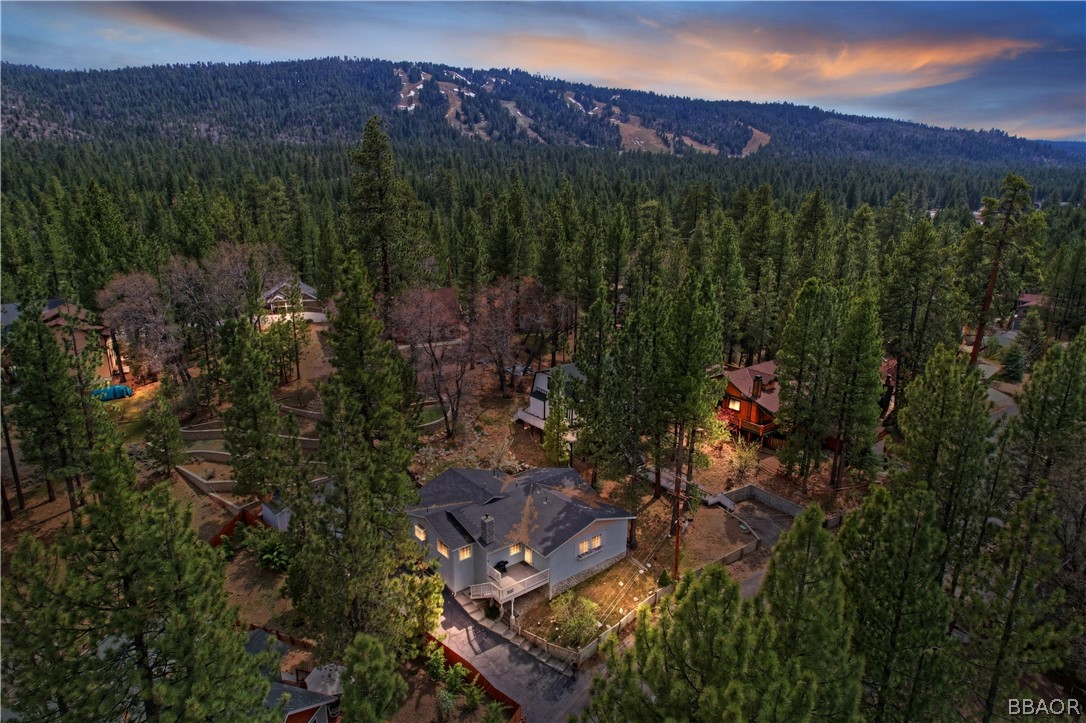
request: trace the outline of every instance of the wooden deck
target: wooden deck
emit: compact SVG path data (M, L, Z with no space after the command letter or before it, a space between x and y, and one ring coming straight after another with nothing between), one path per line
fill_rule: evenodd
M491 581L471 586L469 593L472 599L491 598L502 603L529 592L549 583L549 570L538 571L533 567L522 561L508 567L506 572L503 576L491 567L488 571Z

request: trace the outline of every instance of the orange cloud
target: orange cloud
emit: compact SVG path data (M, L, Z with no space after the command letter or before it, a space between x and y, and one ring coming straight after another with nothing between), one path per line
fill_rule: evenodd
M1041 47L1039 43L1011 38L988 37L930 38L914 36L878 40L840 41L797 34L768 34L749 27L712 26L656 32L652 38L635 41L577 39L532 33L518 33L499 38L490 48L501 55L500 65L513 65L563 77L572 77L624 87L640 88L663 87L677 93L714 98L743 98L753 100L803 99L816 102L822 99L844 100L942 85L970 77L976 69L995 60L1012 59L1025 52ZM488 55L484 62L494 59L484 43L476 48Z

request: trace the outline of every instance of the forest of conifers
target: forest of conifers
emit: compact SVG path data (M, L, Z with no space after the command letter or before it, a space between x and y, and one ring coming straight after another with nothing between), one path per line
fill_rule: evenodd
M747 686L736 704L717 696L715 712L756 718L762 712L859 716L861 686L865 717L939 719L951 703L992 716L996 694L1014 690L1018 665L1034 674L1062 666L1081 676L1086 654L1075 618L1083 597L1084 541L1081 453L1086 375L1086 214L1081 166L1064 152L997 133L952 132L783 105L711 104L622 91L626 112L736 154L750 135L735 132L737 118L772 135L770 145L746 158L618 152L611 127L582 119L554 90L572 90L583 106L612 92L507 72L493 93L531 111L549 144L528 143L513 131L484 141L456 137L439 96L427 90L413 115L391 110L399 84L392 64L330 60L263 65L166 67L79 74L4 65L2 292L5 303L64 297L104 313L119 275L146 274L142 292L178 336L169 353L187 359L212 356L219 320L184 297L198 274L211 278L244 248L280 257L327 300L350 288L377 291L378 304L354 310L358 320L375 310L387 321L387 301L417 287L455 287L470 314L484 314L487 299L533 287L542 301L536 327L552 349L569 346L593 389L579 391L582 455L609 473L643 453L660 467L694 447L696 427L713 411L705 372L711 365L778 359L782 384L782 425L791 435L781 462L800 481L822 462L825 437L836 437L844 468L868 475L884 357L895 360L895 412L884 424L903 445L894 498L878 490L836 538L802 519L792 539L830 550L814 563L786 545L783 551L832 581L810 595L818 625L759 617L715 571L679 586L673 618L646 636L646 646L697 643L747 661L759 636L776 657L744 681L717 680L706 670L705 685ZM1034 371L1023 393L1021 421L992 428L981 378L958 350L964 329L1007 320L1025 291L1048 298L1019 345L1021 371ZM611 683L601 683L589 713L607 721L643 704L642 692L672 678L635 649L613 659ZM927 562L896 582L906 642L879 635L887 571L919 555ZM863 673L846 657L816 659L832 646L859 649L886 666ZM784 608L789 576L771 568L760 604ZM1024 579L1032 589L1014 610L991 604ZM954 649L947 631L963 621L972 625L974 645ZM974 664L965 693L947 683L954 662ZM674 686L669 706L703 704L699 690ZM336 93L335 79L354 84L349 108ZM501 114L482 93L474 100L488 119ZM233 264L242 285L260 261ZM710 620L699 617L698 596L711 596ZM1000 631L1018 637L993 658ZM496 73L463 71L479 86ZM769 700L767 681L781 684L778 700ZM699 636L709 628L728 632L707 642ZM696 656L670 661L695 668Z

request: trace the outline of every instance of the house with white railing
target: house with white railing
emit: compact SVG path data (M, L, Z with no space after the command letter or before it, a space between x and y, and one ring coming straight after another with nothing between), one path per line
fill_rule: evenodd
M475 599L489 598L500 604L542 587L550 598L620 561L627 553L628 526L635 516L603 500L572 468L536 468L510 476L498 471L455 469L445 471L420 490L420 503L408 509L415 537L440 563L439 570L451 592L467 591Z

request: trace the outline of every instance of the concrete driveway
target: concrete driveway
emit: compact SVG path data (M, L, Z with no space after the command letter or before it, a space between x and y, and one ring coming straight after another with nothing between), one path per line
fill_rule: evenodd
M761 548L770 549L775 546L781 534L792 526L793 518L787 514L776 510L755 499L749 499L736 503L734 514L749 526L761 540Z
M444 643L472 663L491 683L518 702L528 723L556 723L567 720L570 715L580 713L588 701L587 692L591 685L591 673L581 673L575 678L558 672L504 639L474 622L446 588L444 592L444 607L437 632L445 635Z

